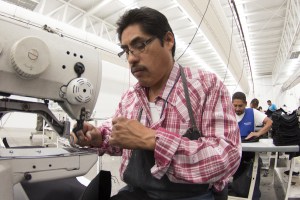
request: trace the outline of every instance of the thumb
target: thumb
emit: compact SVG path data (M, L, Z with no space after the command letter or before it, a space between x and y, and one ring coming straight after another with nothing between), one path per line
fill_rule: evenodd
M85 135L87 140L90 141L92 140L92 135L91 131L87 131Z

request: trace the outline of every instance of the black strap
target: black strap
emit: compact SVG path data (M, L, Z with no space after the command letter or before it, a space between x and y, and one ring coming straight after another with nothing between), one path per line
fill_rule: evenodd
M110 171L101 170L97 176L92 180L85 190L80 199L81 200L108 200L110 199L111 191L111 175Z
M183 69L180 65L180 71L182 78L183 86L186 100L189 116L192 123L192 129L196 131L198 131L199 135L198 137L201 137L202 135L198 128L197 128L195 119L193 113L191 104L189 95L187 86L187 82L186 77L184 73Z
M180 70L180 74L178 75L174 84L170 91L164 104L163 107L161 115L162 115L166 103L169 96L170 96L171 92L175 86L181 75L182 77L182 81L185 95L187 106L188 111L189 115L192 125L193 126L189 129L187 131L183 136L188 138L191 140L196 140L200 137L202 136L202 135L198 128L197 128L195 119L193 113L189 95L187 86L187 82L186 77L183 70L182 66L179 66ZM140 108L137 119L139 122L141 119L141 118L143 110L144 109Z

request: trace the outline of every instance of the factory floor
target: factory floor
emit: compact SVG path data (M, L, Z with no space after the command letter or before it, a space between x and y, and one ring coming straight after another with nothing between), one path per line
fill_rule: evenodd
M50 147L56 147L57 145L60 147L67 143L66 140L57 137L55 133L53 136L51 132L47 132L47 135L42 135L41 133L35 134L31 133L36 133L34 129L24 129L0 128L0 137L1 139L5 137L10 146L27 146L34 145L32 146L42 145ZM272 184L273 180L274 164L274 159L271 159L269 170L262 169L261 174L261 179L260 188L262 196L261 195L261 200L284 200L285 192L282 186L282 184L279 180L278 176L275 175L274 184ZM120 179L119 174L120 157L114 157L105 155L101 157L100 156L98 161L91 169L83 178L89 180L93 179L100 169L107 170L111 171L112 175L112 194L115 194L121 188L125 185ZM297 179L298 181L292 183L300 190L300 176L296 177L292 177ZM286 160L278 160L278 165L286 165ZM300 198L289 198L289 200L300 199Z

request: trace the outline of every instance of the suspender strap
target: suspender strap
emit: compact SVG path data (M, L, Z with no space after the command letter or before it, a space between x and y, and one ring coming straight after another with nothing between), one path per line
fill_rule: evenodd
M188 111L190 120L191 120L192 126L191 128L187 130L186 134L183 135L191 140L196 140L200 137L202 136L202 135L198 128L197 128L195 119L193 113L192 108L188 91L187 84L186 76L185 75L182 66L179 66L180 70L180 74L182 78L182 81L185 95L187 106ZM137 119L140 122L143 110L142 107L139 111ZM179 75L177 79L176 83L178 81L179 77ZM171 90L175 87L173 86ZM170 92L168 96L169 96L171 92ZM164 110L164 105L163 108Z
M201 138L201 133L198 129L196 125L196 123L193 113L191 104L190 99L189 93L188 92L186 76L185 76L182 66L180 66L180 71L182 79L183 86L186 100L187 106L188 111L190 119L192 123L192 129L193 131L197 131L198 132L197 135L198 135L197 140L200 136Z

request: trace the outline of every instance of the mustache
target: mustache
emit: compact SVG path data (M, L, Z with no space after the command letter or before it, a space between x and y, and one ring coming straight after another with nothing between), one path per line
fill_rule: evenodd
M134 65L132 66L131 67L131 72L132 74L138 71L142 71L146 70L146 67L142 65Z

